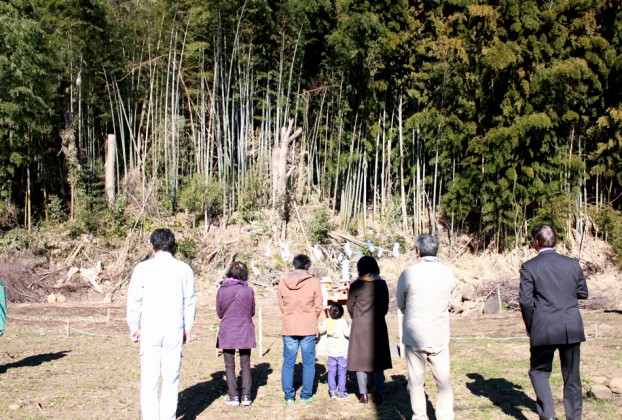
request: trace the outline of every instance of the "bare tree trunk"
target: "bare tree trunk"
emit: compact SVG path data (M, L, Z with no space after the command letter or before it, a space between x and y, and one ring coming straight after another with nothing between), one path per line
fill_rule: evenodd
M68 181L70 188L71 203L70 206L70 219L74 221L74 210L76 197L76 188L78 180L78 175L82 169L78 159L73 128L73 124L70 122L66 129L62 131L60 135L62 143L62 149L68 168Z
M373 202L372 209L373 207L372 218L373 226L376 227L377 219L377 212L378 208L377 204L378 200L378 171L379 147L380 131L379 129L376 135L375 146L374 170L373 181L373 190L372 188L373 196ZM380 127L381 120L379 116L378 126Z
M408 221L406 203L406 197L404 181L404 158L403 135L402 104L402 95L400 95L399 105L398 112L398 129L399 137L400 159L400 188L401 196L402 218L402 230L404 235L408 235Z
M341 144L343 132L344 119L343 116L343 109L341 106L341 99L343 83L343 78L340 85L338 104L338 121L337 140L336 144L337 150L337 156L335 168L334 185L333 200L333 206L332 210L335 211L337 207L337 199L339 187L340 163L341 156Z
M292 171L287 172L287 158L290 145L302 132L302 128L299 128L292 134L294 120L290 119L287 127L282 127L280 131L280 145L273 147L272 154L272 159L273 197L272 201L274 210L278 213L282 221L281 239L285 240L287 236L287 225L289 213L287 186L289 177Z
M27 167L27 184L26 199L25 220L26 218L25 225L27 226L27 230L30 235L31 229L31 182L30 169L31 168Z
M302 132L302 128L298 128L292 135L293 124L294 120L290 119L287 127L282 127L280 131L280 146L275 146L272 150L273 199L273 206L275 205L277 200L281 198L284 194L287 186L287 155L291 144Z
M108 204L111 206L115 203L115 189L116 147L116 136L113 134L108 134L107 141L107 147L105 165L105 187L108 199Z
M434 168L433 185L432 211L431 226L432 230L432 234L436 234L436 227L437 219L436 215L437 203L437 189L439 184L438 179L438 167L439 149L439 145L441 137L441 124L439 123L437 127L437 134L436 147Z

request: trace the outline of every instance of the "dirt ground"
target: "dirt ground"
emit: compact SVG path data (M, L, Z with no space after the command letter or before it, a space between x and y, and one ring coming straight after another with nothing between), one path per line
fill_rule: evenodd
M129 341L123 297L119 295L112 304L79 303L12 305L9 309L7 332L0 339L0 418L25 419L135 419L140 418L139 395L139 347ZM217 320L214 310L214 286L201 289L193 340L185 346L179 396L178 419L254 418L301 419L409 419L412 415L408 397L405 360L398 357L393 358L393 368L385 372L387 380L387 399L382 406L361 405L353 394L346 401L329 400L326 380L326 360L318 358L316 364L317 401L310 405L284 406L280 384L281 358L280 316L273 289L255 288L263 326L263 346L252 353L254 403L249 407L231 407L225 405L224 361L215 348ZM528 378L528 343L519 313L506 313L495 316L452 316L452 376L455 399L456 418L491 419L513 418L536 419L534 394ZM590 385L605 378L622 377L622 313L618 311L583 312L588 341L582 345L582 378L585 392ZM586 396L584 402L584 419L622 419L622 399L619 395L608 401L599 401ZM563 414L561 376L557 362L551 380L559 417ZM394 310L387 317L392 343L398 343L397 316ZM428 372L427 389L432 420L436 389ZM348 391L354 394L356 387L353 378L349 378ZM300 366L297 366L295 384L300 387ZM259 332L259 310L254 319Z

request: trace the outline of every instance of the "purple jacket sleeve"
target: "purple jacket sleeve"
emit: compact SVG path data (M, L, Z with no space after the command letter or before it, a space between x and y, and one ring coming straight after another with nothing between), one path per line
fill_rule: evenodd
M216 300L216 311L218 318L222 318L224 314L223 313L224 308L222 304L222 288L219 288L217 293Z
M252 299L251 308L251 316L254 316L255 314L255 299L254 292L253 288L250 288L251 292L251 301Z

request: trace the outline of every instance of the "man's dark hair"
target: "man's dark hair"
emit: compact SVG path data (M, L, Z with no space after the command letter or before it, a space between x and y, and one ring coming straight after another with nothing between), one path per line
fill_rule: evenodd
M230 266L225 274L226 277L245 281L248 280L248 270L246 265L242 262L238 261L234 261Z
M357 264L357 268L359 275L359 277L363 276L367 274L379 274L380 270L376 260L372 257L368 256L363 256L358 260Z
M418 236L415 246L421 257L430 256L437 256L439 245L438 239L434 235L426 234L422 234Z
M307 255L303 254L299 254L294 257L292 263L295 269L308 270L311 266L311 261L309 257Z
M329 313L331 318L334 319L338 319L342 317L344 313L344 309L342 305L338 303L337 303L330 305Z
M150 241L155 251L164 251L168 252L173 253L175 248L175 239L174 235L170 229L164 228L162 229L157 229L152 233L150 237Z
M540 247L545 248L551 248L555 247L557 240L557 236L555 231L550 225L546 224L539 224L532 229L531 233L532 239L536 241Z

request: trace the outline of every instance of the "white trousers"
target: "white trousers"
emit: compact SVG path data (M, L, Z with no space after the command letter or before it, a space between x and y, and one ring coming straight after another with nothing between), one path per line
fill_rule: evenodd
M182 349L183 331L178 334L172 334L156 339L152 338L147 341L141 341L141 399L142 419L147 420L175 420L176 417ZM162 375L162 386L160 402L158 400L158 384Z
M431 370L437 386L436 413L437 420L450 420L454 419L453 403L453 396L450 379L450 361L448 344L444 346L429 348L413 348L406 345L406 358L408 370L408 385L413 413L412 420L427 420L426 400L424 387L426 362L429 363Z

